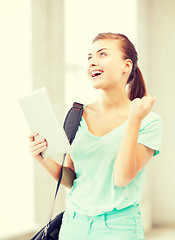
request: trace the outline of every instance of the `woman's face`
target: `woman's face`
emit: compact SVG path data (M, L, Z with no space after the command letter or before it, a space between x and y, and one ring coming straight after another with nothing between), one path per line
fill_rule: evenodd
M107 89L113 87L117 84L126 84L122 81L123 79L123 74L125 70L126 60L123 59L123 54L121 50L120 49L120 41L118 40L106 39L102 40L98 40L92 44L92 48L89 54L88 55L88 60L89 64L88 69L88 75L92 81L92 84L94 88L99 89Z

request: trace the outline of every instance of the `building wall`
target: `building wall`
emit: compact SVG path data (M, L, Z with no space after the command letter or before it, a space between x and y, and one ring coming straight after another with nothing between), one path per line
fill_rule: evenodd
M173 31L175 16L174 12L175 4L174 0L138 0L138 41L139 63L146 81L149 94L158 97L153 108L154 111L160 114L164 122L164 133L161 154L151 160L148 167L142 204L143 210L143 218L146 231L148 231L152 226L159 225L175 226L175 214L174 204L175 200L174 185L175 180L174 171L175 162L174 161L174 152L175 146L173 137L175 132L174 127L175 118L174 97L174 89L175 85L174 76L174 49L175 35ZM64 0L31 0L32 8L32 84L32 89L36 89L46 85L50 94L56 111L61 121L63 120L65 105L64 49ZM35 192L34 196L35 210L35 221L41 225L45 224L48 219L53 202L53 198L56 186L56 182L35 160L34 169L35 178L34 183ZM65 189L61 187L55 209L55 213L65 208Z
M34 215L33 170L33 162L28 150L28 135L29 129L19 105L19 98L31 91L31 7L30 0L1 0L0 3L0 166L0 191L1 196L0 201L0 239L4 240L7 237L13 236L15 234L32 230L34 222Z
M32 61L33 89L37 89L44 86L48 89L51 99L60 122L62 122L64 116L65 102L65 97L64 66L64 0L33 0L32 3ZM35 185L35 218L36 222L42 225L46 223L50 214L53 202L53 199L56 188L56 182L42 167L39 163L35 162L34 170L35 180L34 187ZM55 213L57 213L65 208L64 197L65 199L65 189L61 186L55 208Z
M158 97L153 108L154 111L161 115L164 123L164 133L162 145L161 155L152 159L149 165L149 173L147 177L147 181L149 184L147 194L148 201L150 205L153 226L156 225L162 225L175 226L175 210L174 206L175 198L174 184L175 180L174 169L175 164L174 155L175 144L174 139L175 130L174 125L175 120L174 93L175 84L174 77L174 60L175 50L174 46L175 40L175 34L173 28L175 21L175 2L172 0L162 1L164 0L140 0L138 3L138 32L139 52L141 55L141 59L140 64L143 70L143 73L147 83L148 90L150 95Z
M173 55L172 53L173 49L174 35L171 27L175 17L173 13L174 4L173 0L164 1L152 0L146 1L142 0L138 2L138 41L139 63L146 81L148 92L150 95L154 95L158 97L152 111L159 113L163 119L164 123L164 138L163 138L161 155L153 158L149 164L146 176L145 186L142 203L143 219L146 232L154 225L173 225L175 220L172 213L173 209L174 196L172 195L173 181L173 146L172 132L169 128L173 122L175 116L172 104L173 102L173 87L174 83L173 78ZM58 104L58 102L62 102L64 98L63 94L64 86L64 81L59 80L64 78L63 73L64 66L63 61L64 55L62 46L63 46L64 25L63 18L63 6L61 2L53 1L49 5L46 0L41 8L41 1L33 1L33 63L34 89L44 84L47 86L52 93L53 100L58 111L63 112L64 103ZM37 168L36 180L38 183L36 189L36 196L37 206L41 205L41 210L47 203L49 199L41 200L44 196L44 190L47 184L43 185L44 189L41 189L40 181L43 175L46 183L50 181L53 182L52 193L54 190L54 183L50 176L46 177L47 173L38 166ZM54 24L54 21L59 22L62 28L57 29L57 24ZM45 219L48 214L49 210L45 210ZM37 219L41 219L44 213L40 212L41 216ZM58 100L58 89L61 91ZM59 5L59 10L55 7ZM58 21L57 17L62 18ZM167 107L170 106L171 112ZM57 61L60 64L56 65ZM167 119L170 114L171 117Z

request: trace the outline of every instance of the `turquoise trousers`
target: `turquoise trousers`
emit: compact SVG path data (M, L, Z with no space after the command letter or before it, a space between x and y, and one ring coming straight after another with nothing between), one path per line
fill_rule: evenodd
M59 240L145 240L143 224L142 224L140 208L139 205L133 205L128 207L121 210L116 209L110 212L107 212L103 214L95 216L89 216L80 214L69 209L66 210L63 216L62 224L59 236Z

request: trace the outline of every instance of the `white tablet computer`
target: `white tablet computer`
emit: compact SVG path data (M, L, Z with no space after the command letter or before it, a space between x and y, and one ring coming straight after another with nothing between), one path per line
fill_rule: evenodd
M59 158L60 154L69 153L71 149L71 147L67 137L63 128L59 122L53 107L51 103L47 89L44 87L37 90L33 91L29 94L23 97L19 97L19 102L25 117L31 130L31 132L36 132L39 134L38 138L46 138L46 139L48 143L48 148L44 151L42 153L43 157L51 157L58 161L57 159Z

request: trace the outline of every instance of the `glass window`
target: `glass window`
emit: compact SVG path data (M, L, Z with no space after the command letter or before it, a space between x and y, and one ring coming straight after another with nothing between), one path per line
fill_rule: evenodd
M84 103L88 103L95 100L98 96L98 91L93 89L92 88L86 72L87 64L87 56L90 44L92 40L98 33L103 32L117 32L122 33L129 37L132 42L137 45L137 0L127 0L123 1L119 0L111 0L107 1L93 0L84 1L80 0L65 0L65 35L66 41L65 46L66 68L66 107L69 108L75 100L76 101Z
M33 172L33 161L29 153L28 145L29 145L28 139L29 129L19 106L18 99L19 97L28 93L31 89L31 83L32 75L31 68L31 15L30 0L9 0L5 0L0 2L0 29L1 33L0 42L0 80L1 84L0 93L1 112L0 125L0 165L0 189L1 193L0 206L0 239L4 239L23 232L28 231L33 227L34 217Z

